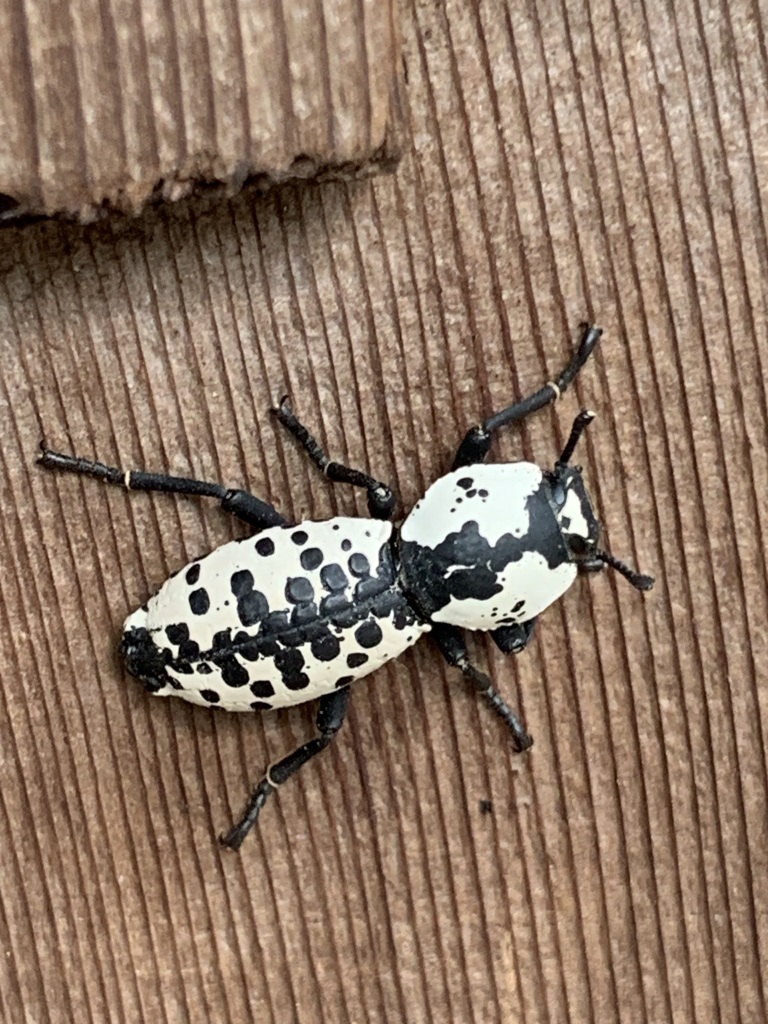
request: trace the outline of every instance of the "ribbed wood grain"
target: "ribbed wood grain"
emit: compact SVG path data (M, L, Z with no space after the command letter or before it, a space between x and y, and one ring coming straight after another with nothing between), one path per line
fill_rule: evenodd
M0 263L0 491L2 495L0 601L0 1015L4 1021L113 1022L257 1021L266 1024L638 1024L757 1024L765 1020L768 876L766 495L768 491L767 311L768 75L762 8L749 4L514 4L410 1L403 8L410 144L397 176L366 183L288 186L262 197L191 201L147 212L138 221L79 228L49 222L4 232ZM150 699L121 669L113 644L123 616L186 560L241 532L213 504L115 492L92 481L46 475L33 465L38 440L88 456L244 484L296 518L363 509L352 493L327 485L277 431L266 410L284 392L333 452L394 482L406 508L447 465L466 426L559 370L583 317L605 327L602 349L561 404L506 435L495 455L552 461L580 404L599 412L579 453L613 552L659 578L646 598L613 574L582 580L541 620L531 649L511 660L477 639L471 649L521 711L537 742L529 756L513 756L504 731L425 644L360 685L337 743L275 798L239 857L225 856L214 842L267 762L311 734L314 708L258 717L229 716Z
M399 41L392 0L217 0L133 3L128 0L74 0L64 5L53 0L7 0L0 8L0 218L61 213L89 221L105 207L136 212L151 198L178 199L197 187L216 185L233 193L247 181L264 183L329 174L351 178L394 166L400 154L402 121Z

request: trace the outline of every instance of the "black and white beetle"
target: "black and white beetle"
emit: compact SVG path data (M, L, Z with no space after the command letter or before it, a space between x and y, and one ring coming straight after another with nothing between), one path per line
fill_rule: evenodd
M484 465L494 432L557 399L578 373L597 344L602 331L590 325L568 365L557 378L469 431L460 445L451 472L435 481L397 530L390 521L396 500L391 489L364 473L330 460L283 400L274 413L328 479L366 489L371 519L341 517L291 526L275 508L248 493L197 480L121 469L43 449L38 462L46 468L87 474L124 488L218 498L222 507L260 531L256 536L227 543L172 576L148 602L126 619L120 648L129 669L156 696L176 695L199 705L246 712L285 707L318 698L317 736L269 768L253 792L243 817L220 841L238 850L271 792L328 745L344 721L352 683L398 655L429 631L446 660L460 670L509 726L517 751L528 749L533 740L487 676L471 665L460 629L489 631L502 652L519 654L531 640L537 615L564 593L580 571L595 571L611 565L639 590L650 590L654 579L638 574L598 546L600 527L584 487L581 468L569 465L577 443L594 414L584 410L576 417L567 444L551 472L527 462Z

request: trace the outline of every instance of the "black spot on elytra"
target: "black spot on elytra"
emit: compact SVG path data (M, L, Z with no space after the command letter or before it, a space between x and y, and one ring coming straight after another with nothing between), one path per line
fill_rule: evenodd
M165 632L168 639L172 644L179 646L189 640L189 629L187 625L183 623L171 624L166 627Z
M285 595L288 601L296 604L304 602L311 602L314 598L314 589L311 583L307 578L299 576L290 578L286 584Z
M305 531L301 530L295 530L291 535L291 539L298 547L306 543L308 539L308 535Z
M381 642L383 634L381 629L377 622L373 620L369 620L359 625L354 634L356 640L360 646L367 649L375 646Z
M345 676L338 679L335 684L335 688L341 688L348 685L355 680L353 676Z
M342 550L346 552L350 550L352 546L352 542L348 539L342 540L341 546Z
M308 548L301 553L300 558L300 564L305 570L310 571L316 569L322 564L324 556L322 550L316 547L314 548Z
M272 704L268 702L264 701L254 701L250 703L250 708L255 711L267 710L271 710Z
M355 552L350 557L348 561L348 565L351 573L357 577L363 577L370 574L370 564L366 556L360 552Z
M189 585L193 585L197 583L200 575L200 567L199 563L192 564L187 571L185 577L186 581Z
M332 593L322 599L320 606L320 614L325 617L334 615L346 609L351 608L351 604L344 593Z
M168 640L179 648L177 658L173 659L175 668L175 661L187 662L192 661L198 658L200 653L199 645L194 641L190 640L189 628L186 623L169 624L165 630Z
M488 497L488 491L484 489L480 489L479 491L478 489L478 495L482 498L484 499Z
M356 601L362 602L373 598L389 588L388 582L374 577L368 577L360 581L355 588L354 595Z
M289 626L289 614L285 609L269 613L262 621L260 630L259 637L263 637L270 634L275 635L280 634L288 630Z
M320 571L320 577L323 585L327 590L335 592L344 590L348 584L348 578L341 566L336 563L332 563L323 567Z
M305 626L310 623L317 621L318 617L318 612L317 605L311 601L299 604L294 608L291 614L290 621L292 627L298 627Z
M228 685L234 688L245 686L249 680L249 674L247 669L236 660L234 654L221 655L216 659L216 663L220 669L223 681Z
M264 698L273 696L275 692L272 683L267 680L260 680L250 683L250 689L254 696L257 697Z
M372 610L374 615L378 618L384 618L399 606L405 603L405 599L403 595L397 591L389 589L376 597L372 604Z
M361 666L369 660L367 655L363 653L352 653L347 656L347 664L349 668L356 668Z
M186 662L180 661L176 661L172 667L179 674L192 674L194 670L192 666Z
M205 615L208 611L210 607L210 600L207 591L203 588L198 588L190 593L189 598L189 603L191 611L196 615Z
M319 661L326 662L331 661L338 656L340 649L340 645L338 639L329 632L325 632L316 638L311 642L311 650L314 657Z
M466 492L466 497L468 498L472 498L477 495L477 490L475 489L471 489Z
M255 544L255 549L258 554L265 557L274 555L275 547L273 540L268 537L258 538Z
M525 604L525 600L524 599L517 602L514 606L512 610L513 613L518 613L524 608Z
M233 638L232 642L234 647L239 655L249 661L254 661L258 658L259 654L257 638L240 630Z
M291 690L302 689L308 685L309 679L307 675L301 671L304 667L305 663L303 654L295 648L278 651L274 658L275 665L281 673L283 684Z
M213 651L218 651L223 650L231 646L231 629L224 629L214 634L212 641L212 647Z
M220 695L215 691L208 689L200 691L201 697L211 704L215 704L220 702Z
M263 638L259 638L259 644L258 648L260 656L267 658L273 657L280 649L279 641L273 637L265 637Z
M266 597L259 591L254 589L254 576L247 568L233 573L230 582L231 591L237 599L237 609L239 620L244 627L253 626L267 615L269 611L269 607Z
M197 664L196 669L199 674L211 674L212 670L211 666L205 662L201 662Z
M361 617L361 612L359 608L351 604L347 604L346 607L333 614L331 621L334 625L343 629L349 628L357 622L359 622Z
M474 482L472 478L467 477L457 480L457 486L465 490L466 490L472 486Z

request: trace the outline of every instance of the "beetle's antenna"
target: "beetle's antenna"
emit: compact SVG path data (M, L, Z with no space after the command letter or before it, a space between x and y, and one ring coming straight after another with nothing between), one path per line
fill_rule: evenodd
M595 553L595 558L619 572L622 575L637 589L643 591L650 591L654 585L655 581L654 577L638 573L633 570L623 562L605 551L599 551Z
M569 438L561 455L556 462L556 468L562 467L567 465L572 457L577 444L582 434L588 425L592 422L596 415L592 410L582 410L577 416L574 421Z

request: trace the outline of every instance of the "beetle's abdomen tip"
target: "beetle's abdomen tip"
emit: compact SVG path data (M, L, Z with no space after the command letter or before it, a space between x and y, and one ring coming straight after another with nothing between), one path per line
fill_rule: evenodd
M149 631L144 627L130 627L124 632L120 645L120 652L124 659L129 672L141 680L152 693L162 688L167 683L165 670L166 660L165 652L155 644Z

